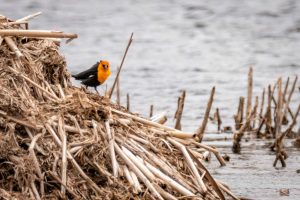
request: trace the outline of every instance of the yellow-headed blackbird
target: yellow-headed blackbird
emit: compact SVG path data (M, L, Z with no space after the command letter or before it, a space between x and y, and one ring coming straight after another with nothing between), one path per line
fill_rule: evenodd
M81 80L81 82L82 84L87 86L88 87L94 87L97 93L99 94L96 87L104 83L106 79L110 76L111 72L110 69L110 65L108 61L100 60L100 62L98 62L95 64L90 68L76 75L71 75L77 80Z

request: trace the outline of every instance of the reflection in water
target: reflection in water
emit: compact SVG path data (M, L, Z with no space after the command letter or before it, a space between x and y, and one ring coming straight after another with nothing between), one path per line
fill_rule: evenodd
M130 33L134 31L134 41L129 51L121 77L121 83L122 103L125 103L125 96L128 92L131 96L132 110L148 116L150 103L155 105L155 112L168 111L169 119L169 125L173 125L172 118L176 109L177 99L182 89L187 89L187 94L182 123L184 129L188 131L195 130L204 114L206 103L209 97L209 90L216 85L216 95L213 109L219 106L222 119L224 125L233 124L232 114L236 111L239 96L246 96L247 74L248 66L253 64L254 72L254 95L260 95L263 87L270 83L274 83L279 76L283 76L284 80L287 76L300 75L300 1L292 0L254 0L250 1L242 0L229 0L220 2L219 0L201 1L197 0L179 1L166 0L142 1L128 0L118 1L114 0L106 1L87 0L75 3L71 0L59 1L40 1L36 0L16 1L0 0L0 13L13 18L19 18L34 12L42 11L43 15L29 23L32 28L62 30L79 34L79 38L62 47L67 59L69 69L73 74L91 66L96 60L103 59L110 60L113 72L112 77L108 81L108 85L112 85L115 69L119 64ZM299 101L300 96L298 91L293 98L294 102ZM106 87L102 87L99 91L104 92Z

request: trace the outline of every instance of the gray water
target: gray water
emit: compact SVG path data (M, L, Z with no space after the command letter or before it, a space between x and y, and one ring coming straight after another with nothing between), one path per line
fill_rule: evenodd
M71 0L55 1L30 0L26 1L8 0L0 0L0 13L14 19L42 10L43 14L30 23L30 28L60 30L79 34L79 38L66 45L62 43L62 51L66 57L68 64L68 68L73 74L91 66L100 59L105 59L111 62L113 73L112 77L107 81L107 87L111 86L116 69L120 62L130 34L134 31L134 41L129 51L121 76L121 104L126 105L126 93L130 93L131 105L131 110L149 116L149 106L153 103L155 113L167 111L169 119L168 125L174 125L173 116L177 105L177 98L184 88L187 92L182 124L185 131L194 131L199 125L203 116L211 88L216 85L216 93L213 110L218 107L223 121L223 125L233 125L232 117L236 110L239 96L246 96L248 66L252 65L254 70L254 95L260 95L263 88L272 83L281 75L284 79L300 74L300 1L294 0L234 0L220 1L216 0L204 1L173 1L169 0L161 1L114 0L104 1L89 0L76 2ZM220 173L220 179L229 183L232 189L241 195L261 199L279 198L277 190L284 187L292 188L289 199L298 199L300 188L300 179L299 174L295 174L295 169L300 168L298 152L293 149L289 149L290 153L296 156L289 158L287 169L277 170L271 167L274 155L269 155L267 150L245 148L245 156L249 155L252 159L234 161L239 156L233 155L233 162L226 168L216 169L216 174ZM297 106L300 97L299 91L294 94L292 105ZM106 85L99 88L100 93L105 93ZM253 165L255 169L243 169L247 165ZM241 179L241 171L247 175L245 179ZM285 173L288 177L280 177L279 173ZM264 154L264 160L255 154ZM223 151L230 152L230 148L224 148Z

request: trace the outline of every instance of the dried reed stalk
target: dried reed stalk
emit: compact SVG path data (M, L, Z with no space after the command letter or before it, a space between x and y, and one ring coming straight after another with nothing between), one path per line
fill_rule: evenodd
M62 144L62 157L61 174L61 181L62 179L61 192L64 197L65 196L66 190L65 186L67 186L67 151L67 136L64 127L64 121L62 116L59 117L58 126L58 132L61 138Z
M37 16L41 15L43 13L41 12L36 12L38 13L34 13L24 17L17 20L16 21L16 22L20 22L29 21L31 19L36 17Z
M151 118L153 115L154 106L152 105L150 105L150 110L149 117Z
M24 57L24 56L19 49L15 43L12 39L11 37L8 37L4 35L1 36L3 36L5 41L12 51L16 54L17 58L19 58L19 59Z
M247 97L246 112L246 116L249 116L251 112L252 108L251 105L252 107L252 101L253 85L253 70L252 66L249 67L248 78ZM248 126L246 127L252 129L250 128L252 127ZM252 122L251 121L251 118L250 121L248 123Z
M200 142L202 141L205 129L208 121L209 115L212 105L214 98L215 91L215 87L213 87L210 95L209 101L208 101L204 117L203 121L200 127L196 132L196 134L198 137Z
M206 194L207 190L207 189L201 177L200 176L199 172L196 167L187 150L186 147L173 139L169 137L168 140L169 141L181 151L185 158L190 169L195 177L196 181L196 183L198 186L200 190L199 192L200 192L204 195Z
M234 117L235 121L235 128L236 130L240 129L241 126L243 121L244 111L244 97L240 97L239 100L239 104L237 113Z
M77 34L69 33L64 33L56 31L40 30L25 30L11 29L8 29L4 30L0 30L0 36L13 36L32 37L40 37L59 38L76 38L78 37Z
M126 105L127 111L130 111L130 97L128 93L127 92L126 99Z
M109 99L111 99L112 94L113 94L116 83L119 78L120 73L122 69L123 65L124 62L128 51L131 44L133 40L133 33L132 33L129 40L124 54L119 68L118 67L118 71L114 81L113 84L112 88L110 90L109 95Z
M129 167L143 182L148 188L154 196L154 197L158 199L163 200L163 198L161 196L154 187L153 185L147 178L134 164L126 155L116 143L114 143L114 146L116 151L119 155Z
M174 118L176 119L175 128L176 129L180 130L182 129L181 126L181 121L184 105L185 98L186 92L184 89L181 95L178 99L178 103L176 112Z
M114 177L118 177L118 167L119 169L115 154L114 145L114 137L112 135L110 126L109 121L110 120L106 120L105 123L106 132L108 137L109 143L109 151L111 159L112 164L113 174Z

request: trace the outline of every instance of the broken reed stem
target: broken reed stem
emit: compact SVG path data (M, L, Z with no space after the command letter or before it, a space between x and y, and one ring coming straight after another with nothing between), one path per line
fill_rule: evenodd
M219 188L230 196L235 200L240 200L240 198L239 198L233 194L230 190L221 183L217 181L216 181Z
M134 189L134 193L137 193L137 189L134 187L134 183L129 171L126 165L121 166L123 167L123 170L126 178L129 183L133 188Z
M155 170L155 173L152 169L152 171L156 176L161 178L161 179L165 180L168 178L162 178L161 176L167 175L175 179L184 187L193 193L196 192L187 182L176 169L172 168L172 165L168 163L165 162L165 160L163 160L158 157L155 154L151 153L144 148L140 145L132 140L134 144L135 144L146 154L148 159L150 160L162 170L165 174L163 174L158 175Z
M283 98L282 87L282 80L283 79L279 78L278 83L278 98L276 110L276 118L275 131L276 139L275 143L276 149L276 156L275 160L273 164L274 168L276 165L278 160L280 160L282 164L282 168L286 166L285 160L284 162L284 157L282 153L283 149L282 150L283 146L282 141L279 140L281 132L281 127L282 111Z
M89 176L87 176L80 166L73 157L71 153L67 150L67 157L71 162L75 168L84 180L89 184L100 194L102 192L100 188L97 186ZM62 146L62 143L53 129L47 122L45 125L46 128L53 138L56 144L60 147Z
M218 160L221 166L226 166L226 163L224 159L220 154L218 150L214 148L201 143L195 142L193 142L191 143L197 146L207 150L213 153L214 153L214 154Z
M292 88L290 92L287 100L284 105L283 114L282 119L281 117L279 123L282 124L283 118L287 113L289 106L289 105L291 101L292 96L295 90L296 85L298 77L299 76L296 76L292 86ZM282 101L281 103L285 102L284 101L284 96L282 96Z
M253 70L252 66L250 66L248 74L248 83L247 92L248 90L247 95L247 103L246 112L246 116L249 116L250 112L251 114L252 106L251 108L252 104L252 100L253 86ZM252 127L248 126L246 127L252 129L250 128ZM251 119L250 120L248 123L250 123Z
M173 139L169 137L166 139L170 142L181 151L184 156L187 163L196 180L197 185L200 190L198 191L201 192L204 196L207 192L207 189L202 179L199 174L199 172L196 167L186 148L185 146Z
M180 130L182 129L181 126L181 121L184 105L185 97L186 93L185 89L182 93L182 94L178 99L178 103L177 110L174 117L176 119L175 128L176 129Z
M36 12L38 13L34 13L24 17L17 20L15 21L17 22L21 22L28 21L33 18L42 14L42 12Z
M144 161L145 164L148 169L155 175L162 180L168 185L169 185L173 188L179 192L183 195L188 196L195 196L195 194L194 194L190 191L178 183L168 176L163 173L158 169L149 163L150 162Z
M0 36L14 36L29 37L33 37L33 38L37 37L41 37L58 38L76 38L78 37L77 34L69 33L64 33L56 31L40 30L29 30L11 29L6 29L4 30L0 30Z
M152 182L155 180L155 177L153 173L146 167L144 163L139 160L130 150L123 146L122 145L122 149L123 151L126 155L133 163L134 164L138 167L145 176Z
M150 118L152 119L149 119L153 122L155 122L159 124L164 124L167 120L166 112L162 112L162 113L156 115Z
M42 135L41 133L37 135L32 138L32 141L29 148L29 153L33 160L33 163L35 167L37 175L38 175L40 182L40 191L43 197L44 193L44 180L43 176L38 160L34 151L35 146L37 141ZM36 195L34 196L37 196L38 195L39 197L37 190L35 189L37 191L33 192L38 194ZM32 181L33 183L34 185L34 181Z
M255 129L255 127L257 119L257 114L258 100L258 96L256 96L255 99L255 103L253 109L252 124L252 129Z
M32 192L33 192L36 200L41 200L41 198L39 194L35 184L33 179L30 184Z
M247 117L246 121L244 123L240 128L239 130L234 133L233 138L233 144L232 149L233 153L240 153L241 148L240 143L240 142L245 130L246 130L250 123L251 117L253 114L254 113L250 113Z
M281 125L282 109L283 100L282 85L282 80L283 79L279 78L278 83L278 97L276 111L276 116L275 133L275 134L277 138L281 132Z
M62 184L61 187L61 192L65 197L66 190L65 186L67 185L67 150L67 134L64 128L64 123L63 116L60 116L58 122L58 132L61 138L62 144L62 158L61 175Z
M0 47L2 43L3 42L4 38L0 36Z
M222 122L219 112L219 108L216 108L216 115L217 121L218 131L221 131L221 126Z
M265 88L264 88L262 93L261 100L260 109L259 114L260 122L262 120L263 116L264 101L265 97Z
M292 130L294 126L295 126L297 122L297 118L299 114L300 110L300 102L298 106L298 107L293 119L292 118L292 122L289 126L284 133L284 136L289 134ZM299 133L298 136L299 137L300 137Z
M112 135L111 129L110 127L109 120L106 120L105 123L106 132L108 137L109 147L110 156L112 164L113 174L114 177L118 177L118 165L115 154L114 145L114 137Z
M158 199L163 200L163 199L159 193L157 191L152 184L147 178L140 170L137 166L134 165L134 164L126 155L121 149L118 145L119 144L114 143L115 150L128 166L139 178L146 186L151 192L154 196L154 197Z
M124 54L119 68L117 74L113 83L113 85L111 89L110 88L109 98L110 100L114 91L115 86L118 79L123 66L124 61L125 59L130 46L133 40L133 33L132 33L127 45L126 49Z
M242 125L244 113L244 97L240 97L239 100L239 104L237 113L234 117L235 121L235 129L238 130L239 130Z
M174 136L172 137L187 138L194 138L195 136L195 134L193 133L186 133L175 129L167 126L162 125L158 123L150 121L146 119L133 115L126 113L123 112L112 108L112 110L111 108L112 113L117 114L128 117L134 120L144 124L147 125L158 128L164 130L164 131L155 130L158 132L156 133L161 133L165 135ZM168 132L163 132L166 131Z
M154 106L152 105L150 105L150 112L149 117L151 118L153 116L153 112Z
M214 86L211 91L210 97L208 102L207 105L204 118L202 123L200 127L196 132L196 134L199 138L199 142L201 142L203 138L204 132L208 121L209 115L212 105L214 98L215 90L215 86Z
M11 50L16 54L17 58L19 58L19 59L23 57L24 57L24 56L18 48L14 41L13 41L11 37L3 36L5 41Z
M126 105L127 111L130 111L130 98L129 93L127 93L126 98L127 105L126 103L127 107Z

